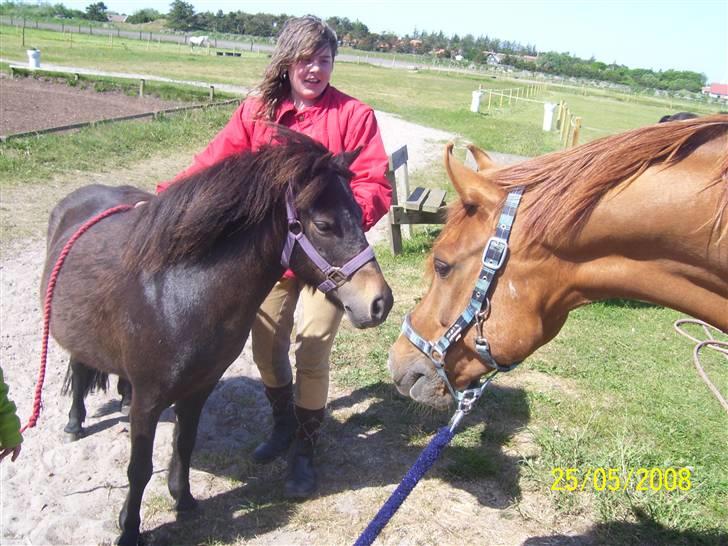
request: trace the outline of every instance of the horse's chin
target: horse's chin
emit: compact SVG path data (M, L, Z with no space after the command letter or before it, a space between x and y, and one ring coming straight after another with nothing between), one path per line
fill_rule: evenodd
M405 368L402 374L394 373L395 368L391 351L388 366L395 382L396 387L400 393L418 402L432 407L439 410L445 410L449 408L452 402L452 398L443 382L433 371L427 363L418 359Z
M441 380L437 379L433 379L426 376L420 376L411 387L408 394L414 400L442 411L448 410L453 402L452 396L448 393L443 391L444 386Z

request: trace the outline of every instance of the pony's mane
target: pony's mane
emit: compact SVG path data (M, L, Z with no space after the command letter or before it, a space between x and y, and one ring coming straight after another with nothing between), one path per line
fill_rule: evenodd
M507 188L525 186L527 192L536 192L537 198L531 200L530 206L519 214L519 222L531 236L548 233L548 237L577 233L601 199L612 189L622 184L628 184L640 175L650 166L656 164L670 165L679 162L699 146L728 132L728 115L715 115L685 121L652 125L596 140L575 148L538 157L525 162L497 170L489 178L494 182ZM714 219L715 226L719 226L728 205L728 152L716 168L713 184L723 184L724 191Z
M123 258L127 269L157 271L168 265L184 261L197 262L231 234L254 228L272 215L273 232L255 237L255 242L263 246L284 240L285 234L285 209L282 204L289 185L294 193L296 207L300 210L310 207L332 177L322 176L327 170L349 179L351 174L346 165L338 160L321 144L308 137L278 127L278 144L267 145L254 152L248 151L231 156L216 164L175 183L144 206L132 230Z

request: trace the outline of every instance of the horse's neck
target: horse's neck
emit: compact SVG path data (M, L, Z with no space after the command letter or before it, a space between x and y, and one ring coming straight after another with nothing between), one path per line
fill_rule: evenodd
M560 248L552 249L554 253L564 258L576 291L589 301L620 297L643 300L667 306L703 319L723 329L728 329L728 239L723 222L723 236L715 229L714 218L723 188L719 184L710 185L708 177L695 174L707 169L695 169L693 163L701 159L691 157L670 169L651 168L630 184L608 194L593 212L578 237Z

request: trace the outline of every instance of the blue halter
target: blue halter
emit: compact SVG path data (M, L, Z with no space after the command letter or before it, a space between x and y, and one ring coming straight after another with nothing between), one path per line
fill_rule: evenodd
M521 362L505 365L498 364L491 353L489 345L483 334L483 326L490 304L487 295L494 278L506 259L510 233L524 189L523 187L517 187L509 192L499 218L495 235L488 240L483 252L481 269L469 302L466 308L440 338L433 342L425 340L413 329L409 315L405 316L401 332L408 340L431 360L438 374L442 378L460 409L467 413L474 402L478 400L489 383L497 373L511 371ZM477 333L475 341L476 353L495 371L476 387L458 391L452 385L447 376L445 369L445 356L448 349L462 337L462 332L475 320Z

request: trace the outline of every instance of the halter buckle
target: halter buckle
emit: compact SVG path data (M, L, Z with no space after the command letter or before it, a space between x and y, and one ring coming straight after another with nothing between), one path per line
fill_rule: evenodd
M503 264L507 254L508 246L508 242L504 239L499 237L493 236L488 241L483 252L482 259L482 264L492 270L498 270Z
M326 274L326 278L336 285L337 288L343 284L348 280L348 276L344 273L340 267L332 267Z
M438 349L433 347L430 351L428 355L433 362L437 366L444 366L444 353Z

